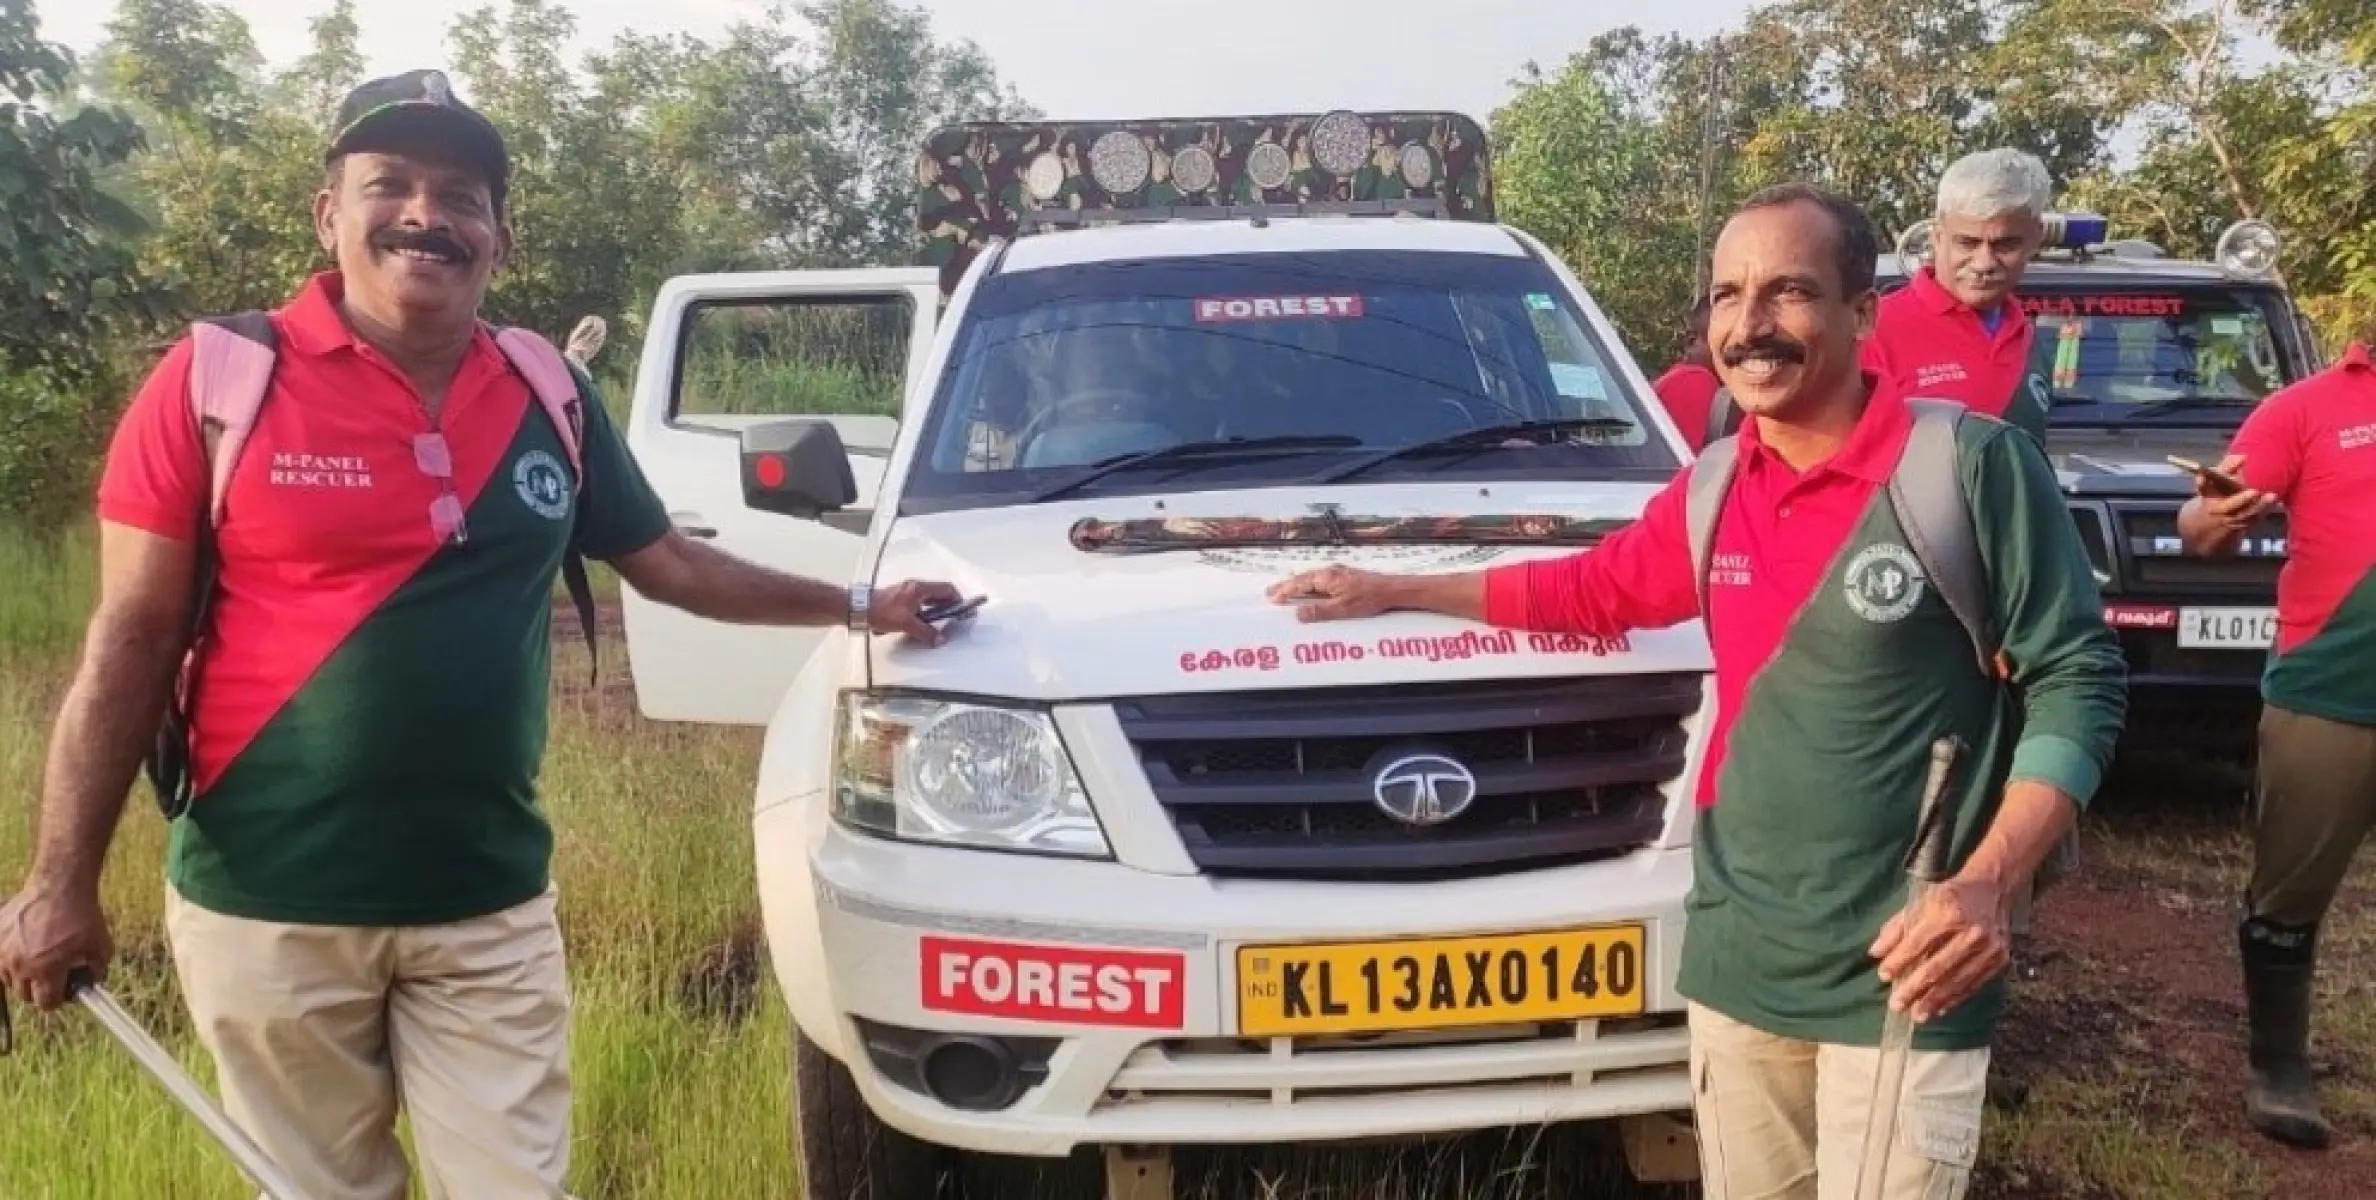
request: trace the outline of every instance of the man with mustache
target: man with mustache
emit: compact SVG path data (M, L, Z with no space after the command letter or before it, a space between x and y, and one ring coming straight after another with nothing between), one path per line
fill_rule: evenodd
M1951 449L1966 490L2004 677L1980 671L1964 628L1928 580L1890 501L1890 483L1914 431L1915 414L1891 379L1859 366L1858 347L1874 315L1875 235L1858 207L1823 190L1793 184L1754 195L1726 224L1713 250L1709 343L1723 381L1749 415L1733 446L1736 468L1716 514L1704 582L1686 528L1689 471L1650 500L1641 519L1580 554L1464 573L1394 576L1332 566L1280 581L1270 595L1306 622L1362 618L1399 610L1445 614L1505 627L1601 635L1674 625L1705 613L1714 652L1714 722L1703 774L1684 783L1695 800L1694 881L1678 981L1691 1021L1690 1079L1705 1191L1712 1200L1845 1195L1858 1171L1885 1012L1896 1006L1918 1021L1884 1194L1905 1200L1962 1193L1978 1150L1992 1032L2002 1009L2010 903L2094 793L2125 712L2125 669L2050 467L2035 442L1989 415L1963 414ZM1952 733L1968 747L1949 793L1951 877L1904 921L1904 872L1934 739Z
M1972 410L2003 418L2044 443L2049 402L2045 385L2029 362L2036 332L2014 293L2045 239L2044 217L2051 203L2051 180L2041 159L2018 149L1998 148L1975 152L1951 164L1939 179L1931 234L1932 260L1915 272L1908 284L1881 301L1874 332L1863 348L1866 367L1891 379L1903 394L1954 400Z
M0 982L44 1010L60 1005L72 969L103 979L114 949L98 890L112 831L184 661L203 545L219 586L193 665L203 673L190 739L193 803L171 824L165 923L183 995L231 1115L309 1196L399 1199L409 1188L395 1115L406 1110L431 1197L561 1197L570 1159L569 996L537 776L545 744L552 584L571 553L609 562L641 594L719 621L852 626L934 645L918 606L958 597L946 583L905 583L866 595L749 564L678 534L583 375L551 359L519 358L478 317L492 276L513 253L504 138L432 71L364 83L339 108L313 213L319 242L335 259L250 339L273 348L269 390L214 511L215 426L193 414L192 398L221 399L222 376L197 377L195 339L181 340L157 366L119 424L100 485L101 596L49 749L36 854L26 884L0 911ZM576 380L580 411L565 423L531 393L534 360Z
M1861 348L1864 367L1890 380L1901 394L1957 401L1968 409L2002 418L2044 443L2050 400L2046 383L2030 366L2036 330L2013 293L2044 242L2044 217L2051 202L2051 182L2044 164L2033 155L2008 147L1975 152L1951 164L1939 180L1931 233L1932 261L1919 268L1908 283L1880 301L1874 331ZM1692 425L1712 426L1693 445L1734 432L1743 416L1739 405L1722 406L1718 417L1694 416ZM1701 414L1718 403L1711 398L1702 402Z

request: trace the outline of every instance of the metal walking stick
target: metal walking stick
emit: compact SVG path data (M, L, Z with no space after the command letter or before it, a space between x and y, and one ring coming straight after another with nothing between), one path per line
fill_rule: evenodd
M87 1008L153 1077L224 1147L250 1181L262 1188L269 1200L307 1200L303 1192L215 1103L163 1048L91 976L86 968L77 968L69 974L67 985L70 996ZM5 989L0 989L0 1054L12 1048Z
M1910 1011L1891 1009L1886 1014L1854 1196L1859 1200L1880 1200L1887 1178L1914 1024ZM1931 888L1948 877L1947 861L1953 826L1947 801L1950 776L1963 747L1960 739L1950 734L1933 742L1929 772L1919 811L1916 838L1907 858L1908 889L1903 914L1909 932Z

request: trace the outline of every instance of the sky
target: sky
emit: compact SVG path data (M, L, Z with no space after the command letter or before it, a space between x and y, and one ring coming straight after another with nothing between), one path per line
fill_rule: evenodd
M929 11L939 38L977 42L1009 83L1051 118L1152 117L1392 108L1451 109L1486 122L1527 60L1553 68L1598 33L1631 22L1649 31L1701 35L1740 21L1751 0L1664 0L1649 11L1610 0L1032 0L901 0ZM457 16L485 0L358 0L366 64L375 74L448 63L446 36ZM763 16L767 0L563 0L577 18L579 48L603 47L620 31L714 35L736 20ZM260 52L276 66L293 60L310 44L309 22L327 0L220 0L248 20ZM117 6L102 0L34 0L43 38L86 54L100 42Z

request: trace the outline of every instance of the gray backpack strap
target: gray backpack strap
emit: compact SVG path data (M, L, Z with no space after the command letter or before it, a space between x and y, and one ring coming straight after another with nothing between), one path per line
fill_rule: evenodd
M1966 410L1961 405L1941 400L1909 398L1906 402L1913 415L1912 433L1888 486L1896 515L1933 585L1969 635L1983 675L2001 678L1985 571L1980 558L1957 454L1957 427Z
M1713 536L1718 518L1737 465L1737 439L1724 436L1709 444L1687 468L1690 472L1686 495L1686 524L1699 611L1704 621L1708 611L1708 584Z
M1728 390L1720 386L1713 395L1702 441L1704 447L1730 435L1735 431L1731 426L1739 412Z

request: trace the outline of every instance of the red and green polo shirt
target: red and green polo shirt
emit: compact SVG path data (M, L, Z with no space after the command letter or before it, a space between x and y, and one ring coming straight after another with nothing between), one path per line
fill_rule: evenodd
M1903 287L1881 299L1874 332L1862 345L1862 366L1890 380L1901 394L1956 401L1968 409L2004 419L2044 442L2049 401L2045 383L2029 364L2036 330L2017 300L2005 301L1993 334L1978 314L1938 282L1932 267L1925 266Z
M1759 419L1743 421L1735 482L1718 517L1711 548L1708 614L1717 705L1705 770L1693 783L1700 816L1679 988L1692 999L1776 1035L1839 1043L1876 1045L1888 995L1865 949L1904 898L1904 865L1935 738L1959 733L1970 751L1960 772L1952 862L1962 863L1988 829L2007 779L2042 780L2086 804L2093 798L2125 713L2125 670L2091 572L2041 449L2000 421L1975 415L1962 423L1957 452L2013 685L2009 690L1977 670L1967 636L1912 554L1884 486L1911 434L1911 412L1886 380L1866 374L1871 400L1847 442L1829 460L1797 473L1761 443ZM1497 625L1603 634L1675 624L1699 614L1685 519L1688 471L1650 501L1641 519L1580 555L1490 570L1486 618ZM2002 981L1918 1031L1918 1046L1949 1050L1986 1044L2002 1005Z
M231 478L219 531L220 585L193 737L195 803L170 833L169 879L192 903L240 917L288 922L393 925L462 920L530 899L546 887L552 839L535 794L546 739L551 591L569 541L591 558L614 558L652 543L667 530L667 516L588 386L584 428L585 489L572 495L566 446L525 383L482 329L450 387L437 427L446 435L467 537L440 542L429 513L443 486L415 463L413 436L431 429L413 386L388 358L354 336L339 313L340 279L323 274L274 314L280 345L271 391ZM115 430L98 495L99 517L174 539L193 538L208 498L208 466L187 398L192 349L185 339L150 374Z
M2245 457L2239 473L2246 484L2274 496L2287 512L2288 554L2277 581L2278 632L2263 679L2263 699L2278 707L2342 722L2376 725L2376 536L2370 536L2367 507L2376 497L2376 370L2366 344L2354 344L2336 365L2268 396L2250 413L2233 440L2231 452Z

